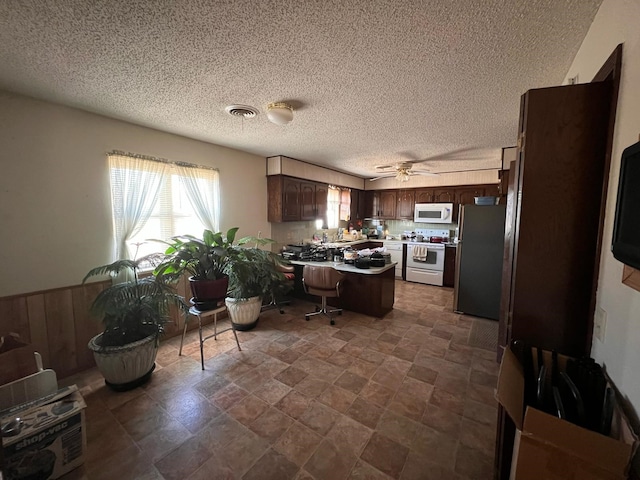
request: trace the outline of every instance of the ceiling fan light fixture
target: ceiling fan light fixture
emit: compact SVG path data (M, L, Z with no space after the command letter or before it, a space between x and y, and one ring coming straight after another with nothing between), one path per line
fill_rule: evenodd
M395 177L396 179L397 180L401 182L405 182L409 181L410 176L408 172L405 170L398 170Z
M267 117L272 123L283 126L289 123L293 120L293 107L286 103L282 102L276 102L270 103L267 107L267 111L266 113Z

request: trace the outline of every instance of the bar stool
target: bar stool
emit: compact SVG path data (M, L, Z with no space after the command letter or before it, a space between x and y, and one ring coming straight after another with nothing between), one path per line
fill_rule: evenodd
M226 306L223 305L215 309L202 311L193 306L189 310L189 314L197 317L198 319L199 338L201 362L202 370L205 370L204 364L203 345L206 340L212 337L216 340L218 335L227 331L232 330L238 347L238 350L241 351L241 349L235 328L232 322L230 327L224 329L218 332L217 329L217 314L226 311ZM214 316L214 333L203 338L202 329L202 319L210 316ZM186 317L180 346L179 355L182 355L182 349L187 329L188 317Z

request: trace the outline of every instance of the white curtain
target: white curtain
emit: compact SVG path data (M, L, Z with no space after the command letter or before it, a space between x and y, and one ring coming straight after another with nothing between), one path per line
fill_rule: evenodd
M130 258L132 254L129 250L127 241L138 233L149 218L155 206L167 166L165 163L116 154L108 154L110 174L113 216L115 239L115 259L122 259Z
M216 232L219 230L219 220L218 216L219 208L219 175L218 171L211 169L196 168L177 164L175 166L178 176L197 217L207 229Z
M341 188L340 191L340 209L339 220L348 221L350 220L351 208L351 190L347 188Z
M337 228L340 210L340 190L336 187L330 185L328 189L327 206L327 224L328 228Z

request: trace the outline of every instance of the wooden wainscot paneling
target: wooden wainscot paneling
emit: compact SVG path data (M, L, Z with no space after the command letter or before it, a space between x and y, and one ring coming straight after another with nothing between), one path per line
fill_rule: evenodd
M112 282L109 280L79 285L23 294L0 298L0 335L17 332L22 342L29 344L42 355L44 367L54 369L59 379L63 378L95 366L92 352L87 347L89 340L103 330L101 322L89 314L90 306L98 294ZM185 319L176 309L171 314L172 321L165 326L165 338L180 335L183 330ZM175 287L188 303L191 296L189 281L184 275ZM190 321L189 330L197 328L197 321ZM211 319L203 323L211 323Z
M0 298L0 336L12 332L19 334L22 341L29 344L33 349L41 354L45 368L55 369L59 379L89 368L95 365L92 354L87 347L88 340L103 330L100 322L89 316L89 307L98 293L108 285L110 280L78 286L67 287Z
M96 297L105 287L104 283L94 283L78 286L71 289L73 308L73 316L75 331L75 353L78 369L82 369L94 366L93 353L88 349L87 344L89 340L102 331L102 325L96 318L92 317L89 313L90 306Z
M69 372L77 370L78 366L76 352L76 334L73 307L72 294L71 289L64 289L45 293L44 297L47 331L49 343L51 368L58 372Z
M21 340L26 343L30 343L31 341L29 321L26 301L24 297L9 298L5 301L0 301L0 335L11 333L15 333L19 335Z

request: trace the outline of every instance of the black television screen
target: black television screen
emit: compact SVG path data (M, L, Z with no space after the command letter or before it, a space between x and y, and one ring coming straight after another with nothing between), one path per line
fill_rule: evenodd
M622 154L616 209L613 234L612 251L615 258L629 266L640 269L640 142L626 148Z

